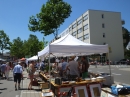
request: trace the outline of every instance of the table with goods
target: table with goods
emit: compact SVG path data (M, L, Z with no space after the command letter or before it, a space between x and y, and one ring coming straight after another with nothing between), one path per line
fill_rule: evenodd
M53 75L51 75L47 74L49 73L40 72L40 75L44 81L48 81L50 84L51 89L55 96L60 97L70 97L68 96L73 95L75 94L79 96L77 97L92 97L92 94L90 92L91 90L90 89L92 85L96 85L93 87L97 87L97 90L95 90L96 93L96 91L100 93L95 94L100 96L101 89L102 85L101 83L106 80L102 77L98 75L100 74L88 73L92 76L84 79L83 79L79 77L77 77L75 81L69 80L66 79L58 76L59 77L54 77L52 72L51 74ZM44 87L45 86L41 87L44 88ZM84 89L79 89L82 88ZM83 94L84 92L84 96Z

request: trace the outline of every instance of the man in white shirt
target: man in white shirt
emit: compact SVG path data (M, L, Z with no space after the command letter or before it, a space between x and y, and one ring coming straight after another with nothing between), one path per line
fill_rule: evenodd
M21 62L18 62L18 65L15 66L13 70L14 79L15 85L15 90L17 90L17 81L18 83L18 89L20 89L20 84L23 70L21 64Z
M67 67L66 70L69 69L70 71L70 76L71 80L75 80L77 78L75 77L79 77L79 71L78 66L79 68L78 62L74 61L74 58L76 57L71 57L70 62L69 62Z

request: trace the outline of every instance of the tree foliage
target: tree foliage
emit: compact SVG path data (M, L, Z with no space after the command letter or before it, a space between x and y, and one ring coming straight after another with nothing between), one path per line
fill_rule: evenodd
M17 38L13 40L10 50L10 54L13 56L15 56L19 58L24 57L24 55L23 50L24 52L23 47L23 42L20 37L17 37Z
M48 42L44 40L45 41L39 41L39 40L36 35L34 35L30 34L28 40L21 40L20 37L17 38L13 40L10 51L10 53L12 56L16 56L17 58L21 58L27 56L32 56L37 55L37 51L38 52L44 48L44 44L48 43Z
M56 39L58 34L57 29L61 26L59 25L63 24L65 19L69 17L71 12L72 12L71 10L71 6L67 3L62 0L49 0L45 3L47 4L43 4L41 9L40 13L39 13L35 16L31 16L29 20L29 26L28 24L29 30L34 32L38 31L44 34L45 36L53 33Z
M37 36L31 34L29 37L28 41L27 39L29 46L28 44L28 49L30 52L31 53L28 55L34 56L32 55L37 55L37 52L41 50L42 48L42 46L41 41L40 43L37 37Z
M10 48L10 44L11 46L10 40L6 33L2 30L0 30L0 48L2 52L2 55L4 50L9 50Z
M126 49L126 47L130 40L130 33L126 28L122 27L123 36L124 44L123 42L124 48L124 52L125 58L130 58L130 51Z

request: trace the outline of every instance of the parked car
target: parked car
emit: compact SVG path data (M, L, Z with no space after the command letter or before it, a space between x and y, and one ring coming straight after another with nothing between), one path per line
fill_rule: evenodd
M129 63L128 59L121 59L121 60L116 63L118 64L128 64Z

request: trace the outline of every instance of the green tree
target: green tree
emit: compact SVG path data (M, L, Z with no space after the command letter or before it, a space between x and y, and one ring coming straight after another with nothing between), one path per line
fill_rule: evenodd
M130 51L126 49L126 47L130 40L130 33L126 28L122 27L123 37L123 39L124 43L123 41L124 48L124 52L125 58L130 58Z
M43 47L43 43L39 41L36 35L34 35L30 34L28 41L27 39L28 44L27 42L28 49L30 53L28 54L32 56L37 55L37 54Z
M14 57L21 58L27 56L32 56L37 55L38 52L41 51L48 42L43 38L43 41L39 41L36 35L34 35L30 34L28 39L23 41L23 39L22 41L20 37L19 37L13 40L13 41L11 45L10 52L11 56L16 56Z
M38 31L42 33L46 36L47 35L49 35L53 33L56 39L57 39L58 34L58 30L57 30L60 26L60 25L64 23L65 19L69 17L71 12L72 12L71 10L71 6L67 3L62 0L49 0L45 3L47 4L43 4L41 9L40 13L39 13L35 16L31 16L29 20L29 26L28 24L29 30L34 32Z
M26 57L28 55L29 57L30 53L29 49L30 51L29 46L30 45L27 40L24 40L23 42L23 46L24 54Z
M10 48L10 44L11 46L10 40L6 33L2 30L0 30L0 48L2 52L2 56L4 51L5 50L9 50Z
M129 41L129 37L130 33L129 32L126 28L122 27L123 37L124 43L124 47L125 49Z
M13 56L18 57L16 58L21 58L25 56L23 52L24 52L23 46L23 42L20 37L17 37L17 38L13 40L10 50L10 54Z

